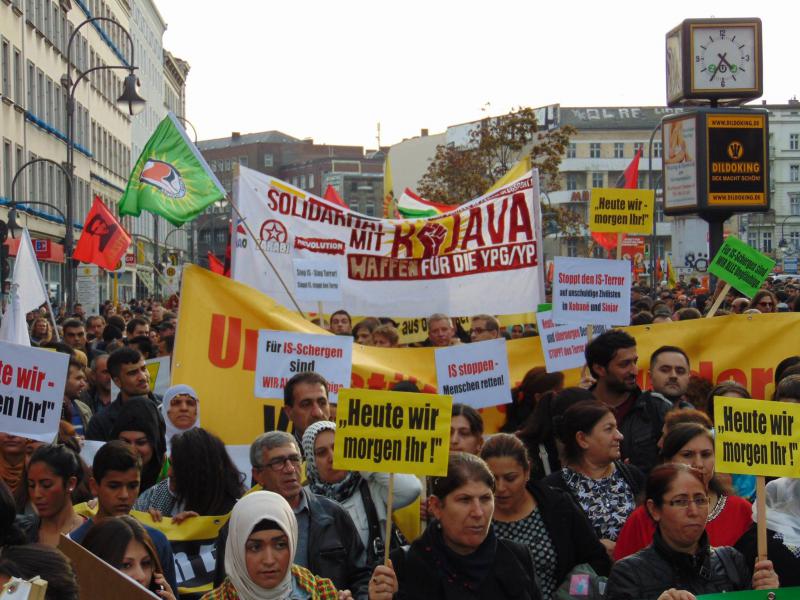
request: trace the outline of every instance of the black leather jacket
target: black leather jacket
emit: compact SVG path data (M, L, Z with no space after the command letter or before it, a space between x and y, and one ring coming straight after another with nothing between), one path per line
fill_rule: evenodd
M642 391L637 388L633 407L617 426L624 437L621 443L622 459L628 459L646 475L655 466L659 463L659 451L657 443L662 434L662 430L666 413L672 408L672 404L660 394Z
M742 555L732 547L711 548L708 543L707 534L703 534L698 552L694 556L672 550L665 542L657 529L652 545L617 562L613 567L606 588L606 600L655 600L666 590L672 588L688 591L696 595L745 590L750 588L750 577Z
M364 548L357 530L351 518L339 504L322 496L314 494L303 488L302 492L306 497L309 509L308 569L315 575L331 579L337 590L350 590L355 599L366 599L368 595L368 585L371 572L366 565ZM216 568L213 586L218 587L225 578L225 547L228 531L227 523L220 531L217 541Z

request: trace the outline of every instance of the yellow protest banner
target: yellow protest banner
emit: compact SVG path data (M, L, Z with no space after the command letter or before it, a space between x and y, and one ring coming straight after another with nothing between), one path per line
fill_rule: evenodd
M719 472L778 477L800 477L800 405L793 403L723 397L714 397L716 468Z
M451 396L377 390L343 389L339 393L334 450L334 469L369 471L423 475L445 475L447 471L452 400Z
M591 232L615 232L648 234L652 233L655 198L654 190L613 188L592 188L588 225Z
M188 266L184 273L181 304L171 383L185 383L193 386L202 401L204 426L217 435L227 444L249 444L263 431L277 428L289 430L289 423L282 411L283 399L257 399L253 395L258 333L259 329L320 333L324 331L250 287L195 266ZM674 345L682 348L688 355L692 372L713 383L733 380L745 386L753 398L770 398L773 388L773 369L782 359L797 353L796 338L789 333L800 328L800 312L751 315L736 315L624 328L637 339L640 388L649 386L647 371L650 354L663 345ZM356 345L353 350L351 387L386 390L401 380L413 380L423 392L436 393L434 348L375 348ZM524 338L507 341L511 388L518 386L528 369L545 366L539 338ZM486 434L497 432L505 422L505 405L481 410ZM567 385L576 385L580 379L580 369L565 371Z

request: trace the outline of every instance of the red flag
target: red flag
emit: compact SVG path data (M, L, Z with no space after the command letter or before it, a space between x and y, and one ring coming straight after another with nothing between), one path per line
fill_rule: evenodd
M92 207L87 216L81 235L73 252L72 258L89 263L93 263L107 270L114 270L118 268L121 260L131 243L131 237L99 198L95 196Z
M329 184L326 189L324 193L324 198L329 201L333 203L341 206L345 208L349 208L342 198L339 195L336 190L333 186Z
M639 148L635 156L631 162L615 183L615 188L638 189L638 180L639 162L642 155L642 148ZM593 233L591 237L609 253L617 246L617 233Z
M216 274L223 275L225 270L224 265L211 251L207 251L207 256L209 265L209 269Z

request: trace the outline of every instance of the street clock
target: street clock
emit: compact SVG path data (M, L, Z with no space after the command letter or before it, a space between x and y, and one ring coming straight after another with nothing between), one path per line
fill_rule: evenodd
M706 103L726 105L735 105L761 96L763 92L762 47L762 31L761 20L757 18L734 19L687 19L668 33L666 39L667 102L669 106Z

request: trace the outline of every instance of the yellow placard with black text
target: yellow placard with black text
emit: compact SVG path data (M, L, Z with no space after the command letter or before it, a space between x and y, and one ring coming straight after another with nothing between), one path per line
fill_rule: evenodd
M344 389L339 392L334 449L334 468L344 470L370 471L438 476L447 475L452 397L444 395L360 389Z
M714 397L716 468L719 472L777 477L800 477L800 405L794 403L722 397Z
M610 188L592 188L591 195L588 226L591 232L612 232L625 233L652 234L655 194L654 190L638 189Z

